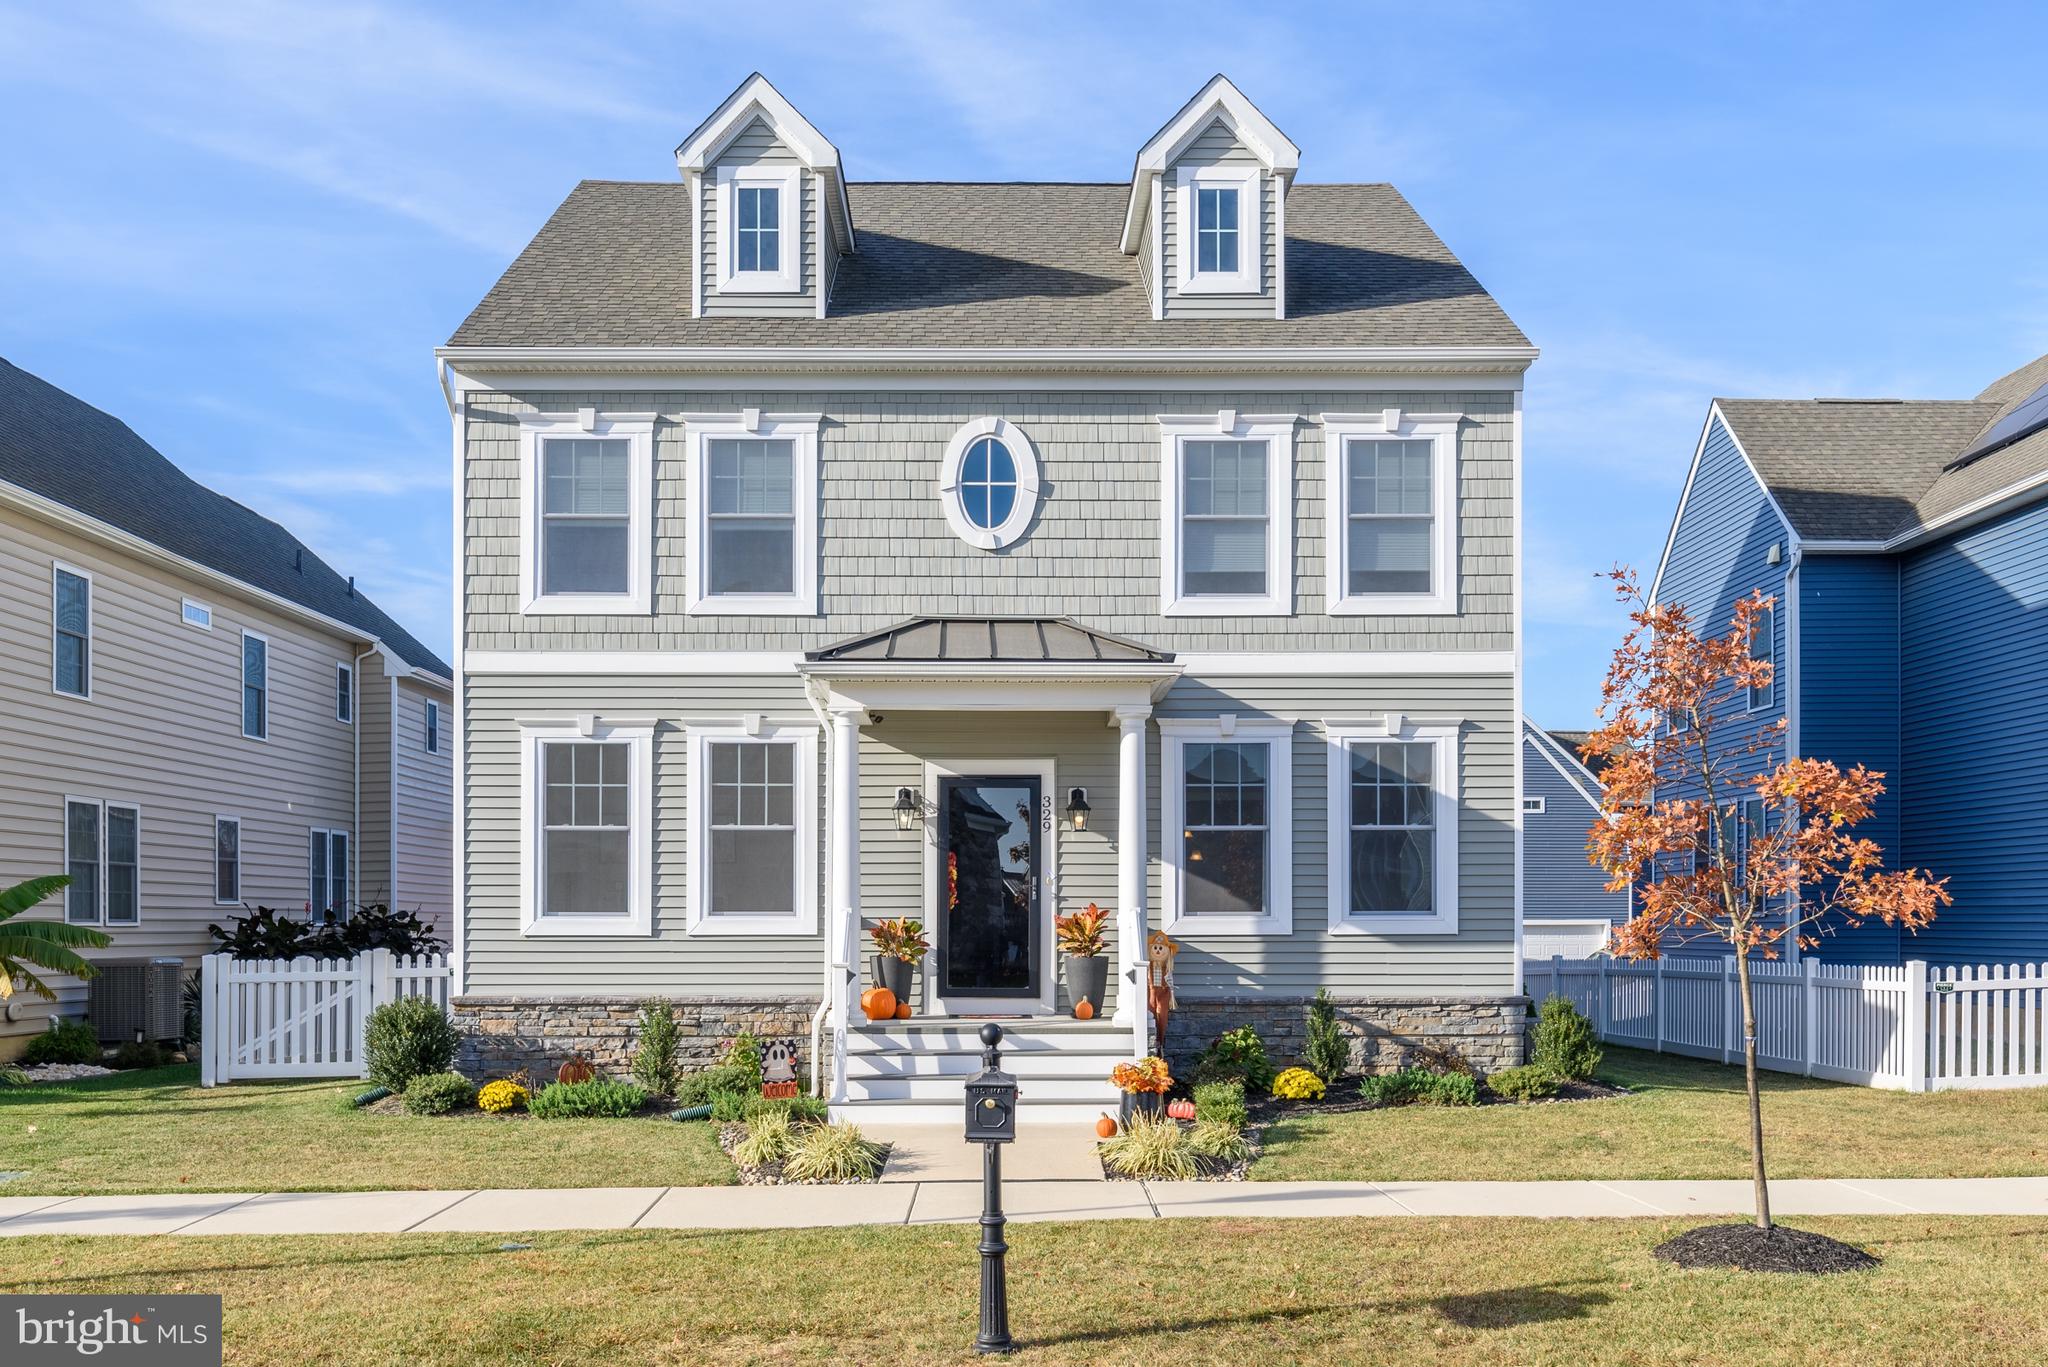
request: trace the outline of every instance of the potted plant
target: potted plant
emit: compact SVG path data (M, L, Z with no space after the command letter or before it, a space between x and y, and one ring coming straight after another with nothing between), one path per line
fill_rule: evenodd
M1125 1096L1124 1112L1126 1119L1134 1113L1157 1117L1163 1110L1165 1093L1173 1087L1174 1081L1166 1061L1158 1056L1148 1056L1133 1063L1119 1063L1113 1068L1111 1080Z
M880 921L869 931L877 951L873 961L874 979L876 984L889 990L900 1003L911 1001L912 968L928 953L929 946L921 921L910 918L893 918Z
M1091 902L1084 911L1055 917L1056 938L1063 960L1065 982L1076 1016L1086 1020L1100 1015L1106 993L1108 963L1104 928L1108 915Z

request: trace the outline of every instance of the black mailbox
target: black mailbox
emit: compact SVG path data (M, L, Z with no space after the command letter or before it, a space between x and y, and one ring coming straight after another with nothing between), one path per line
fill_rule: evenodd
M1002 1035L1001 1027L991 1022L982 1028L981 1037L986 1047L983 1070L967 1079L965 1086L965 1138L970 1142L1010 1142L1015 1140L1018 1087L1016 1078L1000 1069L997 1047Z

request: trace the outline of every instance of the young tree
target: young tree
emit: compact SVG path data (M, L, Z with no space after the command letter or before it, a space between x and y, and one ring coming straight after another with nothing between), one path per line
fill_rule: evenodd
M1588 835L1588 859L1609 874L1609 891L1635 890L1636 914L1614 933L1610 948L1617 957L1654 960L1668 948L1709 940L1728 945L1739 981L1757 1228L1771 1231L1758 1078L1752 960L1777 958L1787 939L1806 949L1835 927L1873 920L1918 930L1951 900L1945 882L1918 870L1886 870L1877 844L1851 833L1883 790L1883 774L1858 765L1845 772L1831 761L1780 757L1787 723L1751 724L1746 695L1772 684L1771 652L1753 655L1751 645L1775 600L1757 591L1738 602L1725 635L1701 635L1685 607L1647 602L1632 571L1618 567L1609 575L1632 623L1606 674L1598 728L1581 748L1585 758L1604 758L1602 816Z
M60 875L35 878L0 890L0 1001L12 996L17 980L36 995L54 1002L56 994L32 971L33 967L90 979L98 969L73 951L83 948L105 948L112 940L102 932L57 921L14 919L70 884L70 877Z

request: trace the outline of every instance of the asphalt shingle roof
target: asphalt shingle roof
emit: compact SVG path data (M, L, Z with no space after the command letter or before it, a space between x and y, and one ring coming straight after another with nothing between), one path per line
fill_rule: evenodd
M577 186L449 340L455 346L1471 346L1528 345L1525 336L1396 190L1386 184L1294 185L1287 199L1288 319L1153 321L1137 258L1118 249L1129 187L1117 184L866 183L847 186L861 250L841 259L827 318L691 317L691 213L684 184L588 181Z
M0 358L0 479L132 534L160 548L359 629L385 643L410 665L452 678L450 667L281 526L193 480L120 420Z

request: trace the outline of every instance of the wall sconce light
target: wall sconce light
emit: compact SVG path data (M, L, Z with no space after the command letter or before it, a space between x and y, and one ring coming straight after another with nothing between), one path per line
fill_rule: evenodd
M910 787L898 787L895 803L892 808L899 831L909 831L914 827L921 815L918 800Z
M1073 787L1070 792L1066 813L1071 829L1078 832L1086 830L1091 809L1086 799L1086 789L1081 787Z

